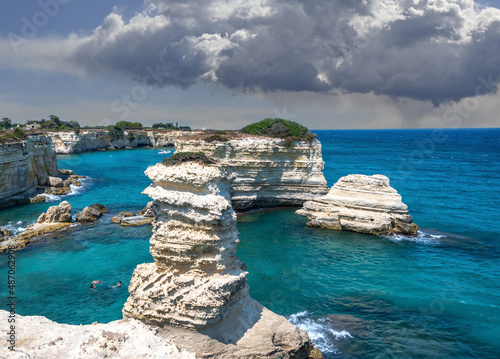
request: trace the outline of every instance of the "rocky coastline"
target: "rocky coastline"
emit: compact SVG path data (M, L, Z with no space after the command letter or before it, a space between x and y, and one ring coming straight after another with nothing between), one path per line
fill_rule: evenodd
M57 154L76 154L91 151L121 149L125 148L148 147L174 147L179 138L193 133L197 133L201 131L188 132L177 130L168 131L148 130L128 130L124 131L124 137L116 139L111 137L108 131L104 130L79 130L78 132L70 131L48 132L47 135L51 137L53 143Z
M29 135L24 140L17 142L0 144L0 207L4 207L31 202L43 202L48 198L42 194L55 194L60 195L70 193L71 185L80 186L82 177L69 170L62 170L57 168L57 157L51 137L44 135Z
M154 200L150 208L155 216L151 247L154 263L141 264L135 269L129 288L130 296L123 309L124 319L106 324L79 326L57 324L43 317L15 317L23 330L18 335L15 355L58 358L100 356L123 358L142 356L146 357L197 358L308 358L311 354L318 355L306 333L290 323L285 318L270 311L251 298L246 280L247 268L236 256L236 249L239 241L236 226L236 214L231 205L231 182L236 178L230 169L221 165L206 165L190 162L174 166L154 165L145 172L153 183L144 192ZM51 209L41 216L42 221L67 221L70 217L71 206L63 201L61 208ZM8 317L8 312L0 311L0 317ZM0 354L6 353L6 345L0 349Z

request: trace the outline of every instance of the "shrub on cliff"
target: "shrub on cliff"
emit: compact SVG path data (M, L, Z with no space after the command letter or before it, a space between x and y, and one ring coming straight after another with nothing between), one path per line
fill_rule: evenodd
M215 160L207 156L202 152L175 152L172 156L163 160L162 163L166 166L171 166L180 164L186 162L196 162L201 163L207 165L211 164L215 164L216 162Z
M122 128L118 126L114 125L115 126L112 125L108 126L107 125L106 129L108 132L111 139L111 140L115 140L124 138L124 132Z
M285 139L285 146L290 147L294 141L305 141L310 142L317 136L309 132L308 128L296 122L278 118L267 118L259 122L251 124L243 128L242 132L255 135L260 135L277 138L281 138Z
M20 139L25 139L26 135L20 127L16 127L13 132L12 134L15 138Z
M261 121L251 124L243 128L242 131L247 134L262 135L266 136L283 138L288 137L305 137L308 132L308 128L296 122L283 119L279 118L267 118Z
M229 141L229 139L225 137L218 134L214 134L214 135L209 136L204 140L207 142L212 142L216 141L225 142Z
M123 129L140 129L144 126L142 124L138 122L121 121L115 124L117 126Z

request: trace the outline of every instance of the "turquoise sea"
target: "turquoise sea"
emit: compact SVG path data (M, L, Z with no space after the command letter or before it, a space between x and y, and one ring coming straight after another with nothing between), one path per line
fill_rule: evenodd
M418 238L373 236L305 227L305 218L295 215L291 208L266 210L239 215L240 244L237 255L248 264L251 296L272 310L287 317L307 332L328 358L500 358L500 231L497 226L500 221L500 129L457 129L453 130L415 130L315 131L322 143L326 177L331 187L341 176L354 173L387 175L406 203L415 221L421 228ZM160 149L134 149L58 156L59 168L67 168L89 177L82 188L63 198L53 197L51 202L0 210L0 225L19 231L34 221L41 212L64 199L72 204L74 213L96 202L106 205L111 212L94 224L74 227L67 233L43 240L17 253L17 312L22 315L42 315L58 322L74 324L111 321L121 318L121 309L128 295L126 288L136 264L153 261L148 251L151 227L123 228L110 222L112 215L123 210L139 211L149 200L141 192L150 182L143 174L145 169L168 155L158 153ZM3 303L7 303L7 263L5 255L0 255L0 295ZM95 291L88 290L91 280L104 281ZM125 286L111 288L120 279Z

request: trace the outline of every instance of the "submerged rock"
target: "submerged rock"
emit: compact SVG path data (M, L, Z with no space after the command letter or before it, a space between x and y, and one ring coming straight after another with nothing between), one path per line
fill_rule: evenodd
M246 282L246 267L236 256L238 241L235 213L231 205L230 194L232 176L225 167L214 165L203 165L191 162L169 167L159 164L147 169L146 174L154 183L143 192L154 199L155 219L150 251L155 263L141 264L135 270L129 286L130 295L123 309L124 316L163 327L162 332L174 341L181 349L193 351L197 358L225 357L230 358L307 358L312 349L308 335L281 316L266 309L248 296L249 288Z
M309 219L307 225L331 229L352 231L371 234L401 234L413 236L417 234L418 226L412 222L412 218L408 213L407 206L402 202L402 198L391 185L387 176L379 175L368 176L364 175L348 175L340 179L331 189L327 195L308 201L296 213Z
M82 212L77 213L77 214L76 218L77 222L92 222L96 220L101 217L104 213L108 213L109 212L107 208L103 205L101 204L93 204L92 206L86 207L82 210Z

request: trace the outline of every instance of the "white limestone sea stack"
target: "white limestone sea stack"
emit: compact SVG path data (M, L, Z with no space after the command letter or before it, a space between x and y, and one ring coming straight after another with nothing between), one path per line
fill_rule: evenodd
M204 165L193 161L169 166L158 164L148 168L145 173L154 182L143 192L155 200L152 207L155 214L154 227L150 250L155 263L141 264L134 271L129 288L130 295L123 309L124 317L134 318L146 323L162 327L181 349L195 351L196 357L253 358L277 357L288 358L307 358L311 350L311 344L307 334L290 323L284 318L266 309L248 295L249 288L246 282L246 266L236 256L238 241L235 213L231 205L230 192L233 175L227 167L218 164Z
M389 178L383 175L376 175L370 176L354 174L343 177L331 188L328 194L306 202L296 213L309 219L307 225L331 229L351 231L372 234L400 234L412 236L417 234L418 226L412 222L412 218L408 213L408 208L396 190L390 186Z
M176 152L202 152L211 157L220 159L232 167L235 173L236 177L232 185L232 204L234 209L241 210L257 207L292 206L300 206L306 201L328 193L327 183L323 174L324 162L322 158L321 145L320 141L314 139L310 142L304 141L295 141L288 145L284 139L250 135L242 133L222 135L228 141L206 141L210 137L190 136L185 136L176 140Z

